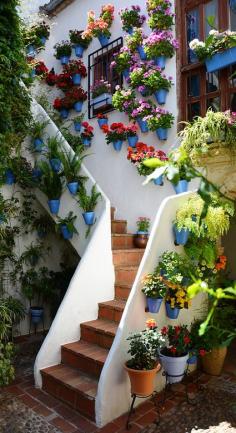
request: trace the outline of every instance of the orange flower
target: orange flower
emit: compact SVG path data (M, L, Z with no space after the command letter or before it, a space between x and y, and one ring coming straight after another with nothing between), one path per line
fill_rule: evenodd
M151 318L149 319L147 319L146 323L146 327L150 329L153 329L157 327L157 324L155 320Z

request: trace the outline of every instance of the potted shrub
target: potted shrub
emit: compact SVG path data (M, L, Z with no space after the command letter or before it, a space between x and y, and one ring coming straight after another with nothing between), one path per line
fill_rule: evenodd
M82 131L81 136L82 142L85 147L90 147L91 145L91 141L94 135L93 130L94 132L94 128L87 122L82 122Z
M80 87L75 87L68 91L65 96L66 96L66 98L73 107L77 113L82 111L83 103L87 98L87 92L86 92Z
M86 77L87 76L87 72L86 68L84 64L81 60L70 60L68 64L66 65L64 65L64 71L71 76L73 84L76 85L80 85L81 83L81 79Z
M86 155L79 157L79 155L70 153L61 153L60 156L63 166L63 174L65 177L67 181L67 187L69 191L73 196L76 195L81 182L84 182L87 178L84 176L79 175L79 173L81 169L82 162Z
M50 35L50 26L44 21L42 21L38 23L37 24L35 27L35 33L38 38L40 38L41 44L44 46Z
M164 70L166 62L166 58L170 58L174 56L176 49L180 46L177 40L173 38L173 35L171 31L158 31L156 30L149 35L145 40L145 46L144 50L148 59L153 59L156 65Z
M91 191L90 195L88 195L84 186L82 184L77 194L80 207L84 210L83 215L82 213L85 223L85 224L90 225L89 226L94 224L95 222L95 214L94 210L98 202L98 201L101 197L101 193L97 191L96 186L96 184L94 184L91 189Z
M120 48L119 52L114 53L113 56L113 60L111 63L111 67L112 71L114 69L117 74L123 74L124 78L127 80L129 77L130 68L136 60L137 63L139 61L138 57L133 54L128 47L124 46Z
M88 14L88 23L87 28L83 34L82 33L82 37L89 35L91 35L98 38L100 43L102 47L106 46L109 42L110 37L111 35L110 28L114 19L114 6L110 4L107 4L102 6L100 15L98 19L95 19L95 15L94 11L89 11Z
M112 143L114 148L116 151L120 151L122 146L123 141L126 139L126 128L124 124L119 122L120 123L112 123L109 129L108 125L104 125L102 128L103 131L106 135L106 140L107 144L108 144Z
M146 18L145 16L140 14L141 8L140 10L140 6L136 5L132 5L130 9L126 8L119 11L119 13L122 25L122 30L127 32L127 33L131 34L133 33L133 29L136 28L142 27L143 23L145 22Z
M174 20L175 14L171 12L172 6L172 2L168 0L162 1L164 0L147 0L146 4L147 10L149 16L148 23L149 27L153 30L157 29L162 30L167 30L171 28L174 24Z
M57 75L56 78L56 84L57 88L63 91L63 92L67 92L69 90L73 87L73 82L72 78L70 74L64 71L62 73Z
M84 114L84 113L81 114L73 118L74 127L75 131L80 132L81 130L82 123L85 115Z
M44 146L43 137L44 131L49 122L50 121L34 121L30 126L30 133L33 143L34 150L37 152L41 152L42 151Z
M164 284L160 275L154 273L152 274L147 274L142 280L143 285L142 290L142 291L146 297L148 310L151 313L158 313L164 297L165 297L167 288L165 284Z
M174 117L172 113L159 107L158 107L154 109L152 114L148 116L144 117L144 121L147 121L148 128L152 131L156 131L157 137L161 140L167 140L168 134L168 129L170 129L174 122Z
M61 140L56 137L49 137L47 141L47 156L49 160L52 170L58 173L60 172L62 168L62 164L60 159L61 145L62 145Z
M35 243L34 245L33 241L25 250L22 254L20 258L20 261L23 263L28 264L32 266L36 266L43 257L44 251L44 247L42 243Z
M124 367L129 376L131 387L131 394L146 397L152 395L154 388L154 380L157 373L160 369L160 365L157 361L157 350L160 343L158 338L158 334L156 330L156 323L152 318L146 321L146 329L140 332L137 332L127 338L130 345L128 352L132 357L125 363Z
M103 80L97 80L99 81L95 81L94 85L91 88L92 99L91 103L94 109L95 110L99 108L104 107L108 105L111 105L112 99L111 90L111 86L107 81Z
M137 223L136 221L137 226L137 230L136 235L134 238L134 243L137 248L145 248L147 244L148 240L150 224L150 219L146 217L139 217Z
M101 129L102 127L103 126L108 124L108 116L105 114L100 113L96 116L97 118L98 124Z
M72 48L70 42L68 41L63 41L60 43L58 43L54 46L55 52L54 56L61 61L61 64L64 65L68 63L72 52Z
M139 55L141 60L146 60L147 58L144 48L143 43L145 36L141 28L136 28L132 34L132 35L127 37L126 40L127 47L129 48L132 53L133 53L136 51L138 51Z
M133 148L137 144L138 140L137 130L138 130L137 126L134 124L128 124L130 125L126 126L126 137L128 141L128 145Z
M49 233L53 232L53 226L51 218L49 218L47 214L43 215L38 216L40 217L35 218L32 224L32 229L37 231L38 237L41 239L46 237Z
M137 121L138 124L140 128L141 132L145 133L149 131L147 120L145 118L151 115L155 109L156 107L151 100L143 100L141 99L135 103L131 112L130 117L133 120Z
M132 111L134 107L135 103L135 92L131 89L125 90L127 89L121 89L120 86L116 86L116 92L113 94L112 99L112 104L115 109L121 112L126 112L124 113L130 114Z
M92 40L92 36L82 37L83 35L83 31L74 30L70 30L69 33L70 41L75 50L75 55L80 58L84 57L83 56L84 50L86 50L91 42Z
M39 188L48 198L48 205L50 210L52 214L57 215L59 211L60 203L60 198L62 194L63 190L64 183L62 177L57 173L51 169L47 162L43 161L40 164L40 168L42 171L42 176L40 180Z
M78 234L78 232L74 224L77 217L72 213L74 212L70 211L67 216L68 217L62 218L58 218L58 222L56 225L56 230L61 232L62 235L65 240L73 239L72 238L74 233L77 234Z

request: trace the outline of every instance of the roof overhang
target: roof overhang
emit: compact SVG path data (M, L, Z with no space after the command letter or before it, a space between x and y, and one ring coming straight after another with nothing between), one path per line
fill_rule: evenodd
M52 16L56 15L59 13L74 1L75 0L50 0L49 3L45 4L45 5L40 7L40 12L46 13L47 15Z

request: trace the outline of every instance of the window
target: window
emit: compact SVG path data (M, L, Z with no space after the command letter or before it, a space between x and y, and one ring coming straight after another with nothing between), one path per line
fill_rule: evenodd
M204 116L209 107L216 111L221 110L223 111L230 108L234 111L236 110L236 73L234 78L232 75L236 70L236 65L214 73L207 73L205 65L199 62L195 54L189 47L189 42L195 38L202 40L207 36L211 28L207 19L213 16L215 19L215 25L218 29L223 30L230 28L236 31L236 12L232 11L229 6L229 0L177 0L176 9L177 14L176 19L176 27L177 35L180 41L180 49L178 61L179 73L179 86L180 92L179 96L180 120L191 120L197 115Z
M99 113L105 113L113 110L111 103L111 96L115 91L115 87L118 85L122 85L123 81L122 76L116 73L114 69L111 69L111 62L112 62L114 53L118 52L123 45L123 38L120 37L110 43L106 46L96 51L89 55L88 62L88 110L89 118L93 118ZM102 80L103 80L109 84L110 84L110 94L104 93L98 98L94 99L90 88Z

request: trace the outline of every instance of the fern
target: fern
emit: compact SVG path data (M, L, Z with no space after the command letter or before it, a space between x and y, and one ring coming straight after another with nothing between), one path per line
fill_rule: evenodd
M101 197L101 193L97 191L96 186L96 184L94 184L91 189L91 193L92 194L88 195L84 186L82 185L77 194L78 196L78 201L80 206L84 211L85 212L90 212L94 211L95 208L100 197Z

